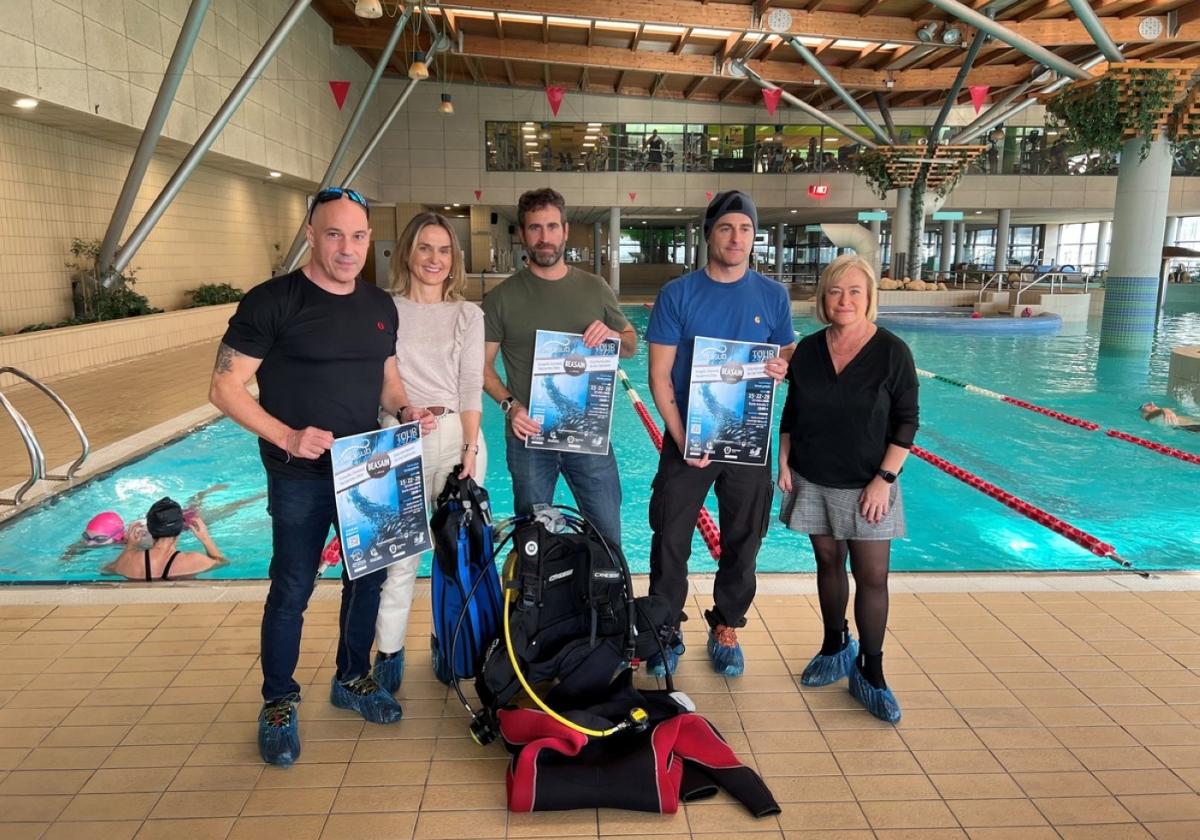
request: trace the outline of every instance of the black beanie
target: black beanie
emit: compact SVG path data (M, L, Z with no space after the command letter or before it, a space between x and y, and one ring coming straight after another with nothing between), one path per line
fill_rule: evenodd
M184 526L183 513L179 504L169 497L164 497L152 505L147 513L146 520L147 530L152 538L175 537L180 535Z
M706 241L712 228L721 217L730 213L742 213L749 217L753 226L757 229L758 223L756 206L750 196L736 189L716 194L708 206L703 225L703 233Z

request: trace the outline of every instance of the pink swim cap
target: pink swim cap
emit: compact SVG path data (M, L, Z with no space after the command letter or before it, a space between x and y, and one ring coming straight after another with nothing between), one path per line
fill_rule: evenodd
M93 517L87 524L83 533L83 538L91 542L119 542L124 539L125 531L125 525L121 517L113 511L105 511Z

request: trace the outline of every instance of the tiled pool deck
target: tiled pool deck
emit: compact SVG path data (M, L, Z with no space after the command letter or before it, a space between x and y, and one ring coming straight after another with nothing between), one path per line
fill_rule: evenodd
M883 725L858 708L842 685L800 690L797 678L820 636L815 596L761 594L751 626L741 634L749 660L745 678L730 680L712 674L697 637L683 659L677 682L767 781L784 809L781 816L755 820L724 795L665 817L609 809L515 816L504 809L504 755L500 747L479 748L466 736L466 716L428 664L429 599L423 594L414 614L408 674L400 692L406 717L394 726L373 726L327 703L336 634L337 586L323 585L307 614L299 676L307 696L299 711L305 750L298 765L287 771L262 766L254 745L259 679L257 656L262 585L8 590L0 612L0 838L377 837L381 838L656 837L1022 838L1199 837L1200 818L1200 592L1164 591L1171 583L1099 578L1081 585L1097 591L917 592L895 593L886 651L889 678L905 710L899 727ZM768 589L788 586L772 577Z

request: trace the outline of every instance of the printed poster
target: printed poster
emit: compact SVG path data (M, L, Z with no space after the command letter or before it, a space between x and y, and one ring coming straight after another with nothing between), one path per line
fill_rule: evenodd
M542 426L542 433L526 439L525 447L588 454L605 454L609 452L614 390L619 362L619 339L606 339L593 348L586 348L581 334L537 330L528 415Z
M339 530L347 574L351 580L376 571L410 556L431 550L432 544L424 493L420 422L412 422L371 432L335 439L331 453Z
M775 383L766 372L765 364L779 354L779 345L702 337L694 338L694 351L690 379L686 432L686 459L701 459L706 452L712 461L756 465L764 465L768 459Z

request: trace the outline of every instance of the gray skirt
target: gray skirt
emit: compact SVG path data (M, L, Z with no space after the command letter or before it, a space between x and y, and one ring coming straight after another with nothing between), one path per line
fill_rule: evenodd
M871 524L864 519L861 513L859 500L862 490L825 487L808 481L792 470L791 474L793 491L783 495L779 519L788 529L812 535L828 535L840 540L887 540L906 536L902 496L898 480L890 486L888 512L878 524Z

